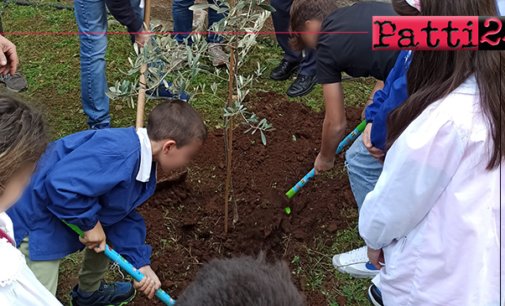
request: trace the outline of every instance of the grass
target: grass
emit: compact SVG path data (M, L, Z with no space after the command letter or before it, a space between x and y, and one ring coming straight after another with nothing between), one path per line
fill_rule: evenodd
M81 106L80 87L79 38L75 35L11 35L7 37L16 44L21 63L18 70L28 79L29 87L27 92L19 94L21 98L34 104L43 110L50 125L53 140L87 128L86 117ZM292 272L305 275L306 289L322 291L328 296L328 305L337 306L336 297L347 296L349 306L367 305L365 292L370 280L357 280L336 272L331 263L331 255L350 250L363 245L354 223L349 229L336 233L333 243L329 246L321 241L314 250L308 249L306 254L302 254L291 264L298 267ZM78 32L73 11L52 9L48 7L18 6L10 3L2 14L4 32ZM109 35L109 44L106 57L106 75L110 86L116 81L126 79L121 70L128 70L128 57L133 52L128 35ZM273 40L265 37L259 39L259 44L249 58L243 69L244 74L256 70L257 61L265 66L268 73L282 60L282 51ZM204 119L209 129L219 128L222 124L222 102L211 94L197 95L191 103ZM375 80L362 78L343 81L346 106L363 106L369 96ZM128 106L128 101L116 100L110 102L110 110L113 127L124 127L134 125L136 111ZM252 102L256 92L273 90L281 93L286 91L291 82L273 82L266 74L257 80L251 93ZM324 111L324 103L321 85L316 87L312 93L302 98L288 99L294 103L302 103L309 106L316 112ZM76 278L83 254L73 254L62 260L59 273L64 277ZM211 85L214 81L212 76L201 73L192 81L194 86L200 83ZM324 175L328 178L346 175L338 166L334 171ZM196 181L205 179L198 170L190 172L191 179ZM111 25L108 32L123 32L124 28L119 25ZM342 211L343 216L353 215L357 219L356 210ZM146 106L146 114L154 107L155 102L150 101ZM107 278L120 279L118 272L111 272ZM219 93L225 93L227 84L219 84ZM43 0L42 3L61 3L55 0Z

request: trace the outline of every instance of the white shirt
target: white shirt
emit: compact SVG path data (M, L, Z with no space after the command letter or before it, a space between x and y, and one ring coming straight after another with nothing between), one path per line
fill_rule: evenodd
M385 306L498 306L504 304L500 300L500 292L505 293L500 286L500 273L505 280L504 270L500 271L500 251L499 232L505 233L505 227L500 228L500 191L505 189L505 182L500 187L500 173L505 174L500 168L488 171L487 167L491 145L487 123L483 118L476 80L472 76L450 95L428 107L401 135L388 152L382 173L374 190L367 195L360 213L359 232L371 249L383 249L385 257L385 267L380 270L380 288ZM505 219L505 208L501 218Z
M136 131L139 138L141 151L140 161L140 165L136 180L142 182L148 182L151 174L152 162L152 149L149 137L145 128L140 128Z
M5 306L63 306L36 278L27 265L23 254L4 238L0 239L0 305ZM2 212L0 215L0 227L9 237L14 237L12 222L6 213Z

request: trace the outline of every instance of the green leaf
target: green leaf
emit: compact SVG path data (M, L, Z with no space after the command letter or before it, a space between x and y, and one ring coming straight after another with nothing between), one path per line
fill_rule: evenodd
M261 138L263 145L265 145L266 147L267 141L265 135L264 135L263 131L260 130L261 134Z
M290 207L286 207L285 210L288 215L292 212L291 211Z
M259 4L258 6L270 12L276 12L275 8L272 7L272 6L264 4Z
M215 6L216 5L208 4L196 4L198 5L194 5L189 8L189 10L194 11L207 9L211 7L211 6Z

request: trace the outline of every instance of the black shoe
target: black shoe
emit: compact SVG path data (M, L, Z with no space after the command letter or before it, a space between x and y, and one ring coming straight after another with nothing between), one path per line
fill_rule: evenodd
M374 306L384 306L381 293L380 291L375 285L371 285L368 290L368 296L371 302Z
M270 78L277 81L281 81L286 80L291 77L294 72L299 68L299 63L293 62L289 62L284 59L283 59L280 64L280 65L275 68L270 74Z
M298 76L294 83L289 87L287 91L287 95L290 97L300 97L306 95L312 91L313 87L317 84L317 80L316 76L312 76L298 75Z

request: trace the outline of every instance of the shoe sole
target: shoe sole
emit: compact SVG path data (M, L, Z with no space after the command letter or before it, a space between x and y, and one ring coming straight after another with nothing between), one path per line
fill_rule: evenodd
M135 290L133 295L130 299L119 304L114 304L104 305L107 306L123 306L127 304L133 300L136 295L136 290ZM72 299L70 302L70 306L73 306Z
M289 72L287 76L280 78L276 78L271 76L273 75L270 75L270 79L277 81L283 81L289 79L295 72L295 71L299 69L299 66L297 66Z
M373 298L371 291L371 286L370 286L367 291L368 297L372 305L377 306L382 306L382 305L375 301Z
M317 80L314 80L311 85L308 89L296 95L292 95L288 94L287 93L288 97L294 98L297 97L301 97L306 95L310 93L317 84Z
M22 92L27 90L27 87L23 88L19 90L16 90L11 88L7 86L5 82L1 81L0 82L0 83L5 85L5 86L9 91L17 93Z
M374 278L379 272L378 270L377 273L371 274L373 273L364 274L366 273L358 273L352 272L345 270L345 267L340 267L336 269L343 274L347 274L355 278L363 279L368 278Z

